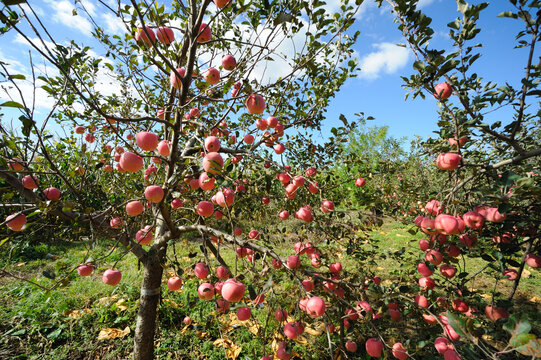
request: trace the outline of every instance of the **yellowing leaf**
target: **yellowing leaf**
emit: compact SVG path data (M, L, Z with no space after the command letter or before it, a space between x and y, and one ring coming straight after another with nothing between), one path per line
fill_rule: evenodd
M221 338L214 341L213 345L217 347L222 347L226 349L226 354L227 358L232 359L236 359L240 354L242 350L242 347L237 345L233 343L230 339Z
M117 313L124 311L128 309L128 307L126 304L126 300L124 299L119 299L115 304L115 309Z
M98 340L106 340L116 338L120 338L130 333L130 329L131 328L127 327L123 330L122 330L114 328L110 328L102 329L99 334L98 336Z
M87 308L85 308L81 310L72 310L67 312L66 315L68 317L75 319L77 319L84 315L84 314L92 312L91 311L91 309Z
M114 296L101 298L98 301L98 305L105 306L109 306L111 303L116 302L119 297L118 295L112 295Z

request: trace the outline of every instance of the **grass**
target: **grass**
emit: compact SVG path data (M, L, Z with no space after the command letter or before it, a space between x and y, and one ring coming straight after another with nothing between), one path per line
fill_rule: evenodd
M63 279L56 290L47 292L29 283L5 277L0 277L0 334L0 358L21 359L126 359L131 352L142 270L133 256L124 256L120 249L115 250L90 277L80 278L71 266L85 260L90 244L83 242L59 242L19 252L8 263L4 260L4 269L43 287L50 287L59 279ZM156 359L224 359L226 349L220 346L219 339L228 339L236 346L243 347L238 359L259 359L262 355L271 353L270 343L273 336L280 334L279 324L273 319L272 309L285 308L290 314L296 312L297 300L303 296L298 287L283 271L274 273L271 286L266 287L266 306L253 307L252 313L259 324L266 324L254 335L246 324L241 324L217 313L214 302L200 301L195 295L199 281L190 270L195 263L206 260L199 253L199 243L195 239L182 241L169 253L171 266L165 269L166 274L177 273L180 267L188 270L182 275L184 286L181 292L167 292L164 279L163 289L164 299L160 306L156 345ZM367 235L360 231L362 223L353 221L356 214L345 214L355 235L342 239L315 238L292 221L285 226L274 220L265 225L248 224L246 228L266 229L265 233L280 233L263 240L282 256L291 255L294 242L309 240L341 261L346 271L343 275L356 282L378 275L386 286L417 276L416 271L398 261L420 259L421 254L416 243L422 234L413 235L408 232L410 228L395 222L387 222ZM541 286L541 274L532 270L529 277L522 280L517 297L518 305L536 314L540 309L537 289ZM293 348L302 359L318 359L328 357L326 337L315 337L308 335L304 338L310 346L296 344ZM116 267L124 273L121 283L114 288L101 283L101 273L116 262ZM250 273L257 279L264 270L260 266L254 267L243 259L237 262L237 275ZM128 327L131 331L120 338L97 341L101 331L113 328L121 331ZM406 321L404 328L390 329L388 336L398 338L416 331L412 321ZM111 246L96 244L92 250L93 259L99 259L112 252ZM495 282L490 276L480 275L471 286L484 289ZM496 291L506 295L510 288L509 281L498 281ZM432 334L418 334L420 342L407 344L424 352L423 340ZM473 257L468 271L476 271L486 262ZM347 336L364 336L361 331L365 325L355 325ZM225 251L222 256L229 264L235 264L234 251ZM193 319L192 325L187 326L181 322L186 315ZM212 270L217 266L217 261L210 256ZM232 304L231 313L237 308L246 304ZM403 315L418 310L406 307ZM379 303L392 294L382 293ZM303 265L309 266L309 259L302 256ZM315 327L314 321L308 319L307 324ZM490 291L478 296L492 296ZM338 341L337 335L333 335L333 341Z

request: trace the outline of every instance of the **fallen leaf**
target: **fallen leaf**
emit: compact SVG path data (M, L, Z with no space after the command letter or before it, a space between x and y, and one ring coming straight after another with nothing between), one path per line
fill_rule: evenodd
M114 296L101 298L98 301L98 305L105 306L109 306L111 303L116 302L119 297L116 293Z
M531 302L536 303L541 303L541 297L535 296L534 296L528 300Z
M128 306L124 304L126 304L126 300L124 299L120 299L113 305L115 305L115 309L117 313L124 311L128 309Z
M67 312L65 316L75 319L81 318L80 317L87 313L91 313L91 309L87 308L85 308L81 310L72 310Z
M318 336L325 332L325 325L323 322L319 322L314 325L314 328L306 326L304 332L314 336Z
M106 328L101 330L98 336L98 340L106 340L116 338L120 338L130 333L130 329L131 328L127 327L123 330L122 330L114 328Z
M179 304L172 300L168 299L163 299L163 302L168 303L171 307L175 308L179 308Z
M204 332L199 330L196 331L196 336L200 338L203 338L208 337L209 333L208 332Z
M526 269L523 269L521 277L525 278L529 278L531 276L531 272Z
M242 350L242 347L233 343L230 339L222 338L221 338L214 341L213 345L217 347L222 347L226 349L226 354L227 358L234 359L236 359L240 354Z
M25 262L23 262L16 264L15 267L21 267L25 265Z

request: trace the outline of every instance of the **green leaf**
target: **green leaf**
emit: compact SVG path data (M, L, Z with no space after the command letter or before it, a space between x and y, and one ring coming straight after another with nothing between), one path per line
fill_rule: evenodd
M467 328L466 327L466 324L464 319L462 319L453 313L447 312L448 322L449 324L458 335L465 337L467 337L467 336L463 329Z
M509 342L510 345L517 348L526 344L531 340L535 340L536 338L537 337L533 334L526 334L522 333L515 336L512 336Z
M22 132L27 138L30 134L30 132L35 123L36 122L32 120L23 115L24 116L20 116L19 119L22 122L23 128L22 127Z
M517 314L513 314L503 326L504 329L509 332L512 336L516 336L520 334L528 333L531 329L531 325L526 318L521 315Z
M500 17L504 17L516 19L518 18L517 14L514 13L510 11L504 11L497 16Z
M516 350L520 353L527 356L531 356L533 358L537 358L541 357L541 340L534 337L534 339L532 339L527 343L517 348Z
M13 80L11 79L16 79L25 80L26 78L24 75L20 74L16 74L14 75L10 75L9 74L8 79Z
M0 103L0 107L11 107L24 109L25 107L21 104L17 102L13 101L8 101L1 104Z

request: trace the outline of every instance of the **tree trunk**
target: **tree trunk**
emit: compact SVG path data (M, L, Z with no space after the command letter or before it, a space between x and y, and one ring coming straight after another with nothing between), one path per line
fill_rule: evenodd
M149 257L144 266L143 278L135 332L133 358L135 360L150 360L154 358L154 339L156 324L158 304L160 299L161 282L163 271L160 260L165 255L166 247L164 246L160 251Z

